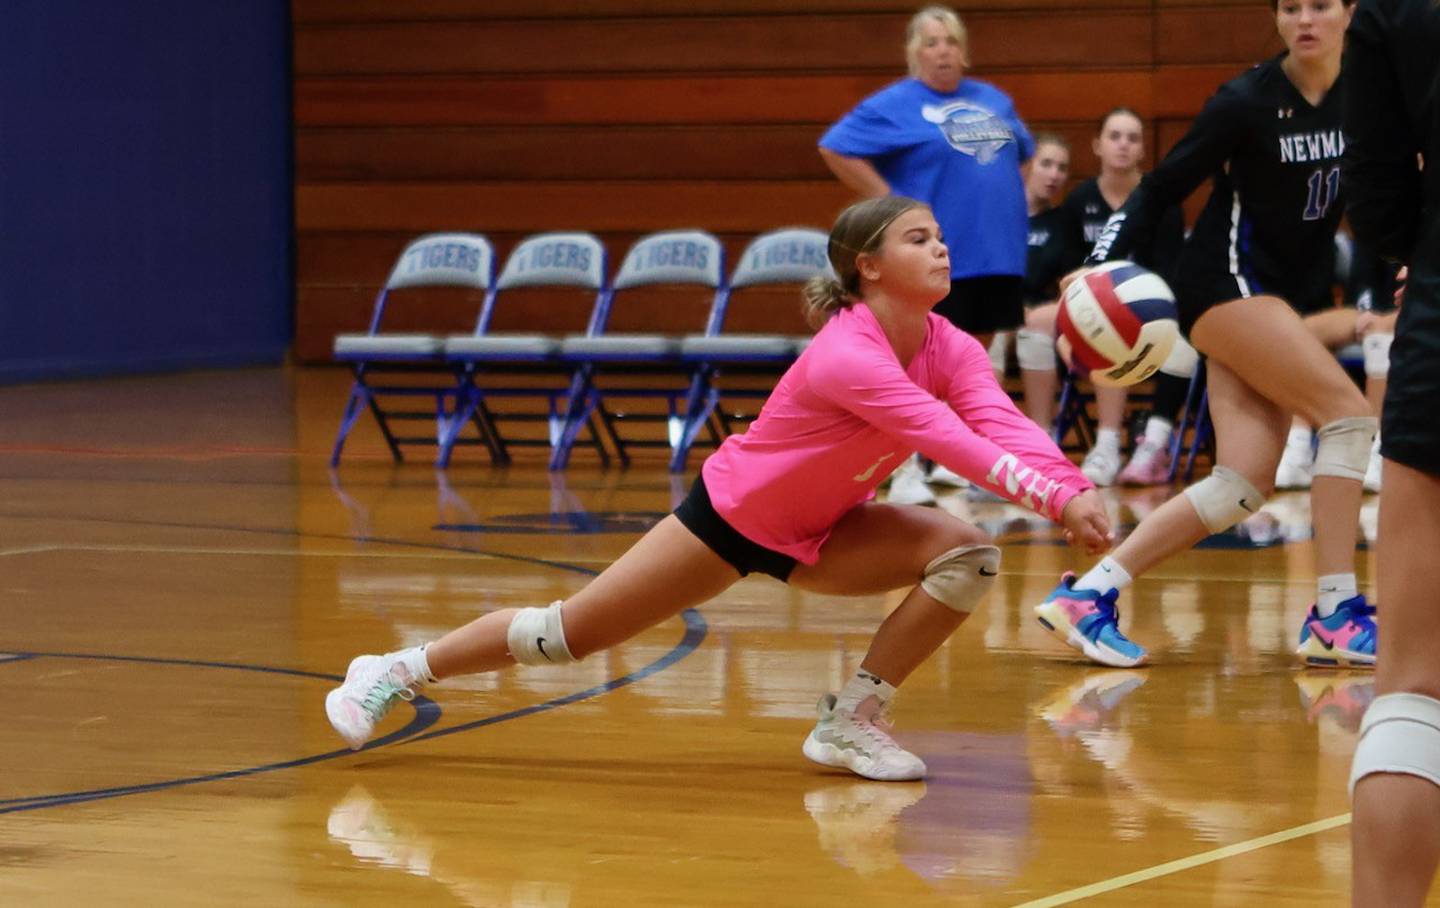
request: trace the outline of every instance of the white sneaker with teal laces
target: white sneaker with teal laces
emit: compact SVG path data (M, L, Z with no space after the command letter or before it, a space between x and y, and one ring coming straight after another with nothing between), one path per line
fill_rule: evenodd
M827 693L819 700L817 725L804 742L802 752L808 759L825 766L847 769L863 777L878 781L909 781L923 778L927 771L924 762L917 756L903 749L888 733L888 723L877 698L868 696L854 711L837 708L837 696Z
M412 700L422 682L403 662L388 654L383 656L371 655L357 656L349 665L345 681L327 695L325 705L328 719L336 731L352 749L358 750L373 736L376 726L397 702Z

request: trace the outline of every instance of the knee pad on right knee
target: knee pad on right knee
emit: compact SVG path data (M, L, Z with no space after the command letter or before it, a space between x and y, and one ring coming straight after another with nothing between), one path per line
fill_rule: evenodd
M1372 445L1378 430L1378 420L1373 417L1343 417L1318 429L1318 443L1315 457L1313 475L1318 476L1329 476L1363 481L1368 466Z
M1266 498L1243 476L1225 466L1216 466L1207 478L1185 489L1184 493L1194 507L1202 522L1212 534L1223 532L1256 512L1264 505Z
M1364 359L1364 372L1368 378L1387 378L1390 364L1390 349L1394 339L1394 335L1389 333L1377 333L1365 336L1362 340L1362 347Z
M1028 329L1021 329L1016 332L1016 355L1020 368L1027 371L1054 371L1058 363L1055 347L1055 339L1047 333Z
M1374 772L1413 775L1440 786L1440 701L1428 696L1410 693L1393 693L1377 697L1368 708L1361 723L1360 736L1353 761L1349 784L1352 795L1357 781Z
M1000 550L994 545L980 544L955 547L933 559L924 569L921 586L925 593L958 613L969 615L993 584L1000 562Z
M576 662L567 645L562 624L561 603L557 601L546 608L531 607L520 609L511 621L507 633L507 643L510 653L517 663L524 665L556 665Z
M1168 357L1160 366L1160 371L1168 375L1181 378L1190 378L1194 375L1199 359L1198 351L1182 337L1177 338Z

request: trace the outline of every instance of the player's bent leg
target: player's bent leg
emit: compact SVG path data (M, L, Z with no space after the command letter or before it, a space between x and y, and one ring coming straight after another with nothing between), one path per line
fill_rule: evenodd
M880 626L858 673L838 692L821 696L816 724L802 746L802 753L812 761L880 781L902 781L922 778L926 770L923 760L903 748L890 734L887 708L898 686L957 629L986 593L998 573L999 551L982 531L942 512L913 507L867 504L855 509L838 523L815 565L798 565L790 579L795 586L812 591L843 595L872 594L908 586L913 589Z

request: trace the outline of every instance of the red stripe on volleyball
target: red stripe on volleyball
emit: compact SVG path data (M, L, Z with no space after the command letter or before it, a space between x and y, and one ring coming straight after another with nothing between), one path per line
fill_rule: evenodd
M1072 359L1085 370L1109 369L1113 364L1093 348L1075 327L1068 314L1067 306L1063 304L1057 310L1057 330L1070 341L1072 350Z
M1139 338L1142 326L1142 322L1128 306L1123 303L1115 293L1113 282L1108 274L1097 274L1092 272L1083 277L1088 287L1112 326L1128 347L1133 347Z

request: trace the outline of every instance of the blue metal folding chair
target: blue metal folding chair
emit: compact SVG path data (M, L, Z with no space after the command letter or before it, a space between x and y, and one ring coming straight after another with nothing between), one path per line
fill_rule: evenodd
M629 465L629 447L663 447L675 450L685 425L680 402L690 395L689 369L680 356L681 337L655 333L608 333L609 320L630 289L646 287L703 287L709 290L703 333L715 335L723 323L728 294L723 247L714 236L699 229L659 232L638 239L627 252L604 310L598 313L592 333L563 339L559 356L575 367L576 391L566 424L551 460L551 469L564 469L580 429L596 413L622 464ZM611 402L628 398L666 400L665 413L617 411ZM665 439L623 437L621 423L665 423ZM646 385L636 381L600 387L600 376L615 372L659 377L663 383Z
M720 387L719 380L724 372L771 374L789 367L810 337L779 334L727 333L722 322L717 333L686 336L681 343L681 358L693 368L682 434L672 453L670 471L683 473L690 450L702 429L708 429L712 441L717 444L731 431L732 421L740 416L728 413L720 406L722 396L764 399L770 395L771 388ZM792 227L764 233L752 240L741 255L729 282L731 292L724 315L728 320L746 295L735 291L766 286L802 284L813 277L831 271L827 252L828 234L812 228Z
M460 367L461 402L442 445L439 464L446 466L466 424L473 421L483 437L488 439L493 464L510 464L510 446L546 446L557 451L581 384L575 365L560 360L561 339L557 336L492 331L497 309L518 290L540 288L572 288L594 294L585 330L587 335L595 334L608 310L609 296L605 248L593 234L577 232L549 232L526 237L511 253L472 335L453 335L444 341L444 359ZM507 437L501 430L501 422L547 423L546 437ZM488 404L492 399L544 398L545 411L497 410ZM609 457L593 418L583 424L602 463L608 465Z
M403 461L402 444L441 445L450 423L450 403L459 393L454 368L442 356L443 336L436 334L386 332L382 327L392 291L443 286L468 288L484 292L481 313L493 304L494 256L490 242L481 235L465 233L436 233L422 236L408 244L399 256L376 300L367 333L337 335L333 348L335 359L348 365L354 377L331 455L331 466L338 465L347 438L364 407L370 409L396 462ZM436 426L434 436L403 436L395 434L391 421L433 420ZM429 397L435 401L433 410L390 410L381 400L391 398ZM433 376L433 380L390 384L373 384L371 378L377 375ZM481 443L490 443L482 433Z

